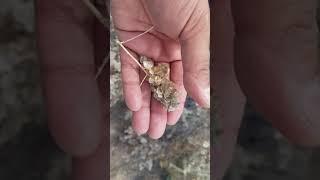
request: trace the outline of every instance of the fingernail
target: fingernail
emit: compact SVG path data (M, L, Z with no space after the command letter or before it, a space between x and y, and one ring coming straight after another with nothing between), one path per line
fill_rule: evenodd
M210 87L209 87L205 89L204 89L203 93L204 97L205 105L206 108L210 108Z

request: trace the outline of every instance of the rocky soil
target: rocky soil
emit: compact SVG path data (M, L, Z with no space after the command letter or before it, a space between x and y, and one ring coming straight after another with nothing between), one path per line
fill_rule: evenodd
M269 179L278 180L300 180L304 179L311 180L316 180L320 178L320 148L302 148L289 143L285 137L284 137L248 105L244 116L238 139L238 143L233 162L225 179L226 180L271 180Z

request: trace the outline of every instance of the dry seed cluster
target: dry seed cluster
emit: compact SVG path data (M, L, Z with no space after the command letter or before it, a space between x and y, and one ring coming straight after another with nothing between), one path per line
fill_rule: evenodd
M162 63L157 64L159 65L154 65L153 61L143 56L142 56L140 60L147 73L147 81L149 82L153 96L156 99L160 102L166 107L168 111L174 111L177 107L179 105L178 96L179 94L172 81L169 80L170 74L170 68L168 64Z

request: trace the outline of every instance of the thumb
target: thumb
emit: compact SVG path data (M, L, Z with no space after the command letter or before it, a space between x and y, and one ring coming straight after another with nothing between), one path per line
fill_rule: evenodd
M189 31L187 25L184 32L181 35L180 41L181 45L181 51L183 67L183 80L185 88L187 92L200 106L208 108L210 107L210 75L209 71L210 47L210 16L208 12L196 23L196 26L189 28L193 30ZM192 36L189 34L194 34Z

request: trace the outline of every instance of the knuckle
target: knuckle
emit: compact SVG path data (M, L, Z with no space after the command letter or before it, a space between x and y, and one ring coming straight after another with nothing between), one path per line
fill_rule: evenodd
M187 78L183 78L184 82L190 80L189 78L196 80L200 80L209 79L210 72L209 71L209 64L208 66L205 62L204 64L200 64L197 66L190 68L186 69L184 72L186 77L189 77Z
M124 86L139 86L139 81L131 79L123 79L123 82Z
M62 64L55 64L41 63L41 67L40 68L42 72L46 75L50 76L55 75L53 76L61 75L59 76L74 75L86 75L84 76L93 75L94 73L94 65L92 64L68 64L70 65Z
M123 62L122 61L121 66L122 71L132 70L136 70L137 71L138 66L135 64L127 62Z
M192 14L184 28L181 33L180 38L182 41L186 41L200 33L209 33L210 21L210 12L209 8L197 8L197 6L194 10L193 14Z
M210 62L208 61L204 61L202 62L197 64L193 66L191 66L185 67L185 68L184 72L195 76L204 75L209 75L209 70L210 66L209 68Z

